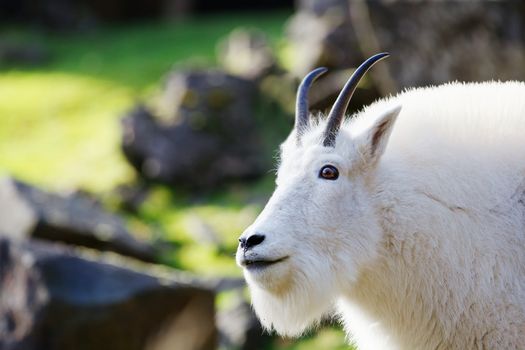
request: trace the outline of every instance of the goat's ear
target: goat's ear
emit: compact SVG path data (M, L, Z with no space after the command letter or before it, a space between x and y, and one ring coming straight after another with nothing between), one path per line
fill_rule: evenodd
M376 164L384 152L397 117L401 110L401 106L397 106L387 110L377 118L375 122L359 136L359 151L366 166L372 166Z

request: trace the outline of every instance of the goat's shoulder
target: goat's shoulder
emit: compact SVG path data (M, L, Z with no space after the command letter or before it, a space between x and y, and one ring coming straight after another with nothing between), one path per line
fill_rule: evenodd
M515 151L525 153L525 139L523 135L525 128L525 83L512 81L510 82L454 83L407 90L397 95L380 100L367 107L346 123L345 127L351 133L358 133L369 126L384 110L397 106L402 106L401 112L395 125L388 146L389 153L410 153L435 157L448 158L452 155L468 155L484 153L485 157L492 155L499 157Z

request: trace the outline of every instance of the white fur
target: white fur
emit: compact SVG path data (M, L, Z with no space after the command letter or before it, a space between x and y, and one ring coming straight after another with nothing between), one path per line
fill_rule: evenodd
M244 254L251 259L275 260L284 257L288 259L264 269L244 271L252 294L254 307L264 326L285 335L299 335L327 313L339 313L350 338L362 349L525 349L525 84L516 82L502 83L492 82L479 84L452 84L411 90L375 103L345 122L337 138L335 148L323 147L321 143L325 120L313 124L297 146L295 130L281 147L281 157L275 193L257 220L242 234L245 238L256 232L266 236L262 243L247 251L238 250L237 257L240 263ZM339 168L340 176L334 181L318 178L319 170L328 163ZM372 142L380 124L383 130L374 147Z

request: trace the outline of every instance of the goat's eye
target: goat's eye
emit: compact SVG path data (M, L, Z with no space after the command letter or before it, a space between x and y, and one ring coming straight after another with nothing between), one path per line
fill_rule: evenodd
M337 168L331 165L326 165L321 168L321 169L319 173L319 177L324 179L331 180L335 180L339 177L339 172Z

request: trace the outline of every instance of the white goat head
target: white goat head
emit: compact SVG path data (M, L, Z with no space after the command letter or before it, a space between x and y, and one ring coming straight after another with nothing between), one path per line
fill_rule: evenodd
M383 153L400 107L385 111L376 118L370 125L353 130L341 127L348 104L361 78L374 64L389 55L384 53L371 57L360 66L345 85L327 117L311 121L308 110L308 91L314 80L325 72L326 68L318 68L307 75L298 88L295 127L281 147L281 159L276 182L277 188L258 219L240 236L236 262L244 269L245 278L250 286L254 308L264 326L284 335L299 335L331 309L341 291L350 289L360 270L377 255L378 245L382 232L379 221L374 212L373 197L369 186L379 159Z

